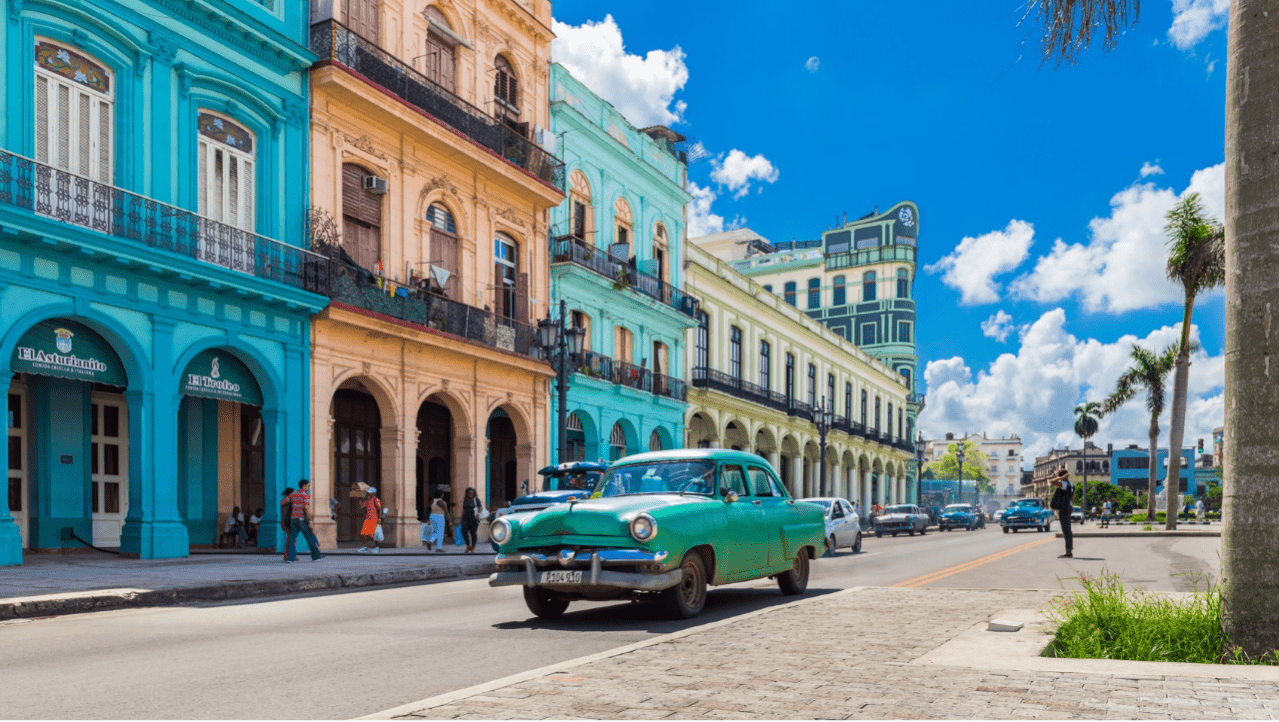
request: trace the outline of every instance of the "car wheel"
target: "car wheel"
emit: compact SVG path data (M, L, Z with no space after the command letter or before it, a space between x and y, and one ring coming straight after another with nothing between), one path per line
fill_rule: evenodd
M809 560L805 549L799 549L793 561L792 568L777 576L778 585L782 593L786 595L798 595L805 592L809 576Z
M1008 533L1010 532L1010 529L1007 527L1003 527L1003 533L1007 534Z
M1052 531L1052 525L1050 521L1045 527L1045 531L1050 532Z
M893 537L897 537L899 532L893 532L892 535Z
M539 618L551 620L560 618L569 606L569 602L558 594L542 588L525 586L523 590L524 598L528 609Z
M920 528L919 533L921 536L926 534L926 524Z
M687 554L681 564L681 580L679 584L662 592L668 610L675 618L690 619L699 615L704 607L707 590L707 583L704 563L700 555L696 553Z
M861 552L862 542L862 536L861 532L857 532L852 550L856 554Z
M831 556L835 554L837 547L835 535L832 535L826 539L826 549L823 556Z
M915 528L912 526L908 531L908 536L914 536L916 532Z
M874 535L878 538L882 538L883 536L883 532L877 530Z

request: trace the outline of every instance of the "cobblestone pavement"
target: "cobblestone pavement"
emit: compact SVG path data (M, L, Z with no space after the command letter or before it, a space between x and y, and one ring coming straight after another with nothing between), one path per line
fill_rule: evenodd
M498 687L491 685L466 696L450 695L423 702L436 705L405 716L429 719L806 719L965 718L988 719L1273 719L1279 716L1279 683L1213 679L1210 667L1203 677L983 670L979 668L912 664L914 660L1003 609L1042 608L1052 595L1047 591L863 588L758 613L658 643Z

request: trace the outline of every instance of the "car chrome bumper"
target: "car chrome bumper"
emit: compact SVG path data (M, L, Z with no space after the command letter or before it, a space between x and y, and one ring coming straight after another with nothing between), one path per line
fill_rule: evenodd
M563 550L557 555L529 553L498 554L494 560L500 570L489 578L490 586L522 585L527 586L546 586L566 589L579 587L604 586L650 591L658 591L675 586L681 580L681 569L664 572L644 573L611 571L604 568L610 566L632 566L642 564L663 564L669 556L665 550L653 553L636 550L619 549L582 552ZM552 584L543 585L538 582L538 572L557 569L582 569L585 573L581 583Z
M1000 522L1000 525L1004 527L1037 527L1049 522L1026 519L1024 520L1005 520Z

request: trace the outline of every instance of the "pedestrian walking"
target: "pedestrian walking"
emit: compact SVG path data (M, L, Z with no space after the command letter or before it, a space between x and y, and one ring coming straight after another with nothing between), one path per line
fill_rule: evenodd
M306 478L299 481L298 489L289 495L290 513L289 531L286 543L286 563L292 563L296 561L296 541L299 534L303 535L310 548L312 561L317 561L325 556L319 552L319 544L310 526L311 514L309 488L310 482Z
M442 499L436 499L431 505L428 519L422 526L420 537L427 550L443 553L443 542L445 533L447 506Z
M477 543L479 522L487 513L481 500L473 487L467 487L462 504L462 532L464 541L466 545L466 553L472 553Z
M377 534L380 526L382 507L380 500L377 496L377 487L371 487L367 490L364 505L365 517L360 534L365 539L365 546L359 549L357 553L379 553Z
M1108 528L1111 517L1112 509L1112 503L1110 500L1106 500L1103 505L1102 509L1101 524L1101 528Z
M1202 498L1196 501L1195 508L1195 513L1197 521L1203 521L1205 516L1205 505Z
M292 508L290 497L295 490L291 487L287 487L283 490L280 505L280 512L279 519L282 530L287 537L290 531ZM283 559L288 562L287 542L286 544L286 550L283 555Z
M1073 510L1073 501L1074 488L1067 471L1063 469L1049 482L1052 486L1057 487L1050 505L1057 511L1065 543L1065 553L1058 558L1073 558L1073 536L1071 526L1071 517Z

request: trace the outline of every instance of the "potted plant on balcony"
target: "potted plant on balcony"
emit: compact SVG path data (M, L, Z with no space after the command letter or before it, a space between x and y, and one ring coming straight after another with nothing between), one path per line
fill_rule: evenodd
M616 272L615 280L613 284L613 290L619 291L628 289L632 287L629 271L624 268L618 268Z

